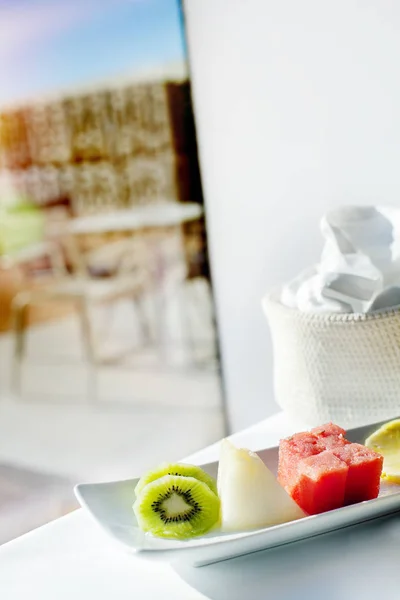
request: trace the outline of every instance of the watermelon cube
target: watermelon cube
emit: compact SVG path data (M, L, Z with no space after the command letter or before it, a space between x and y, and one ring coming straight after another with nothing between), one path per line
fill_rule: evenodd
M320 453L303 459L299 465L299 473L298 480L292 491L292 497L307 514L318 514L330 510L342 507L344 503L347 476L349 469L347 464L335 456L329 451L324 451Z
M341 436L328 436L323 438L323 440L322 440L326 450L332 449L350 444L350 442L343 437Z
M278 475L278 480L283 487L289 492L296 485L298 477L298 462L304 458L321 453L325 448L323 444L315 435L309 432L301 432L280 441L279 452Z
M310 514L315 514L350 504L378 497L383 463L383 457L362 445L349 442L344 436L345 430L331 422L307 432L299 433L281 441L279 451L278 479L281 484L303 510Z
M347 478L344 502L347 505L366 500L369 500L378 497L380 486L380 480L383 464L383 457L375 452L360 444L350 443L342 447L337 447L332 450L333 454L342 461L347 464L349 469Z
M342 446L346 445L350 443L344 436L346 432L345 430L337 425L330 422L324 425L312 429L311 432L319 438L324 445L326 449L334 448L338 446Z
M331 422L327 423L327 424L311 429L311 433L319 437L340 436L344 436L346 432L343 428Z

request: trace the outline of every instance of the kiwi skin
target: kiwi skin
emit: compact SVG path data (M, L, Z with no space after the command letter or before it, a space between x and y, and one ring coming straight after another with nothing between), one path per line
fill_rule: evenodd
M163 538L186 539L204 534L219 523L220 515L220 501L216 494L203 482L191 477L166 475L146 485L139 494L133 506L139 527L144 531ZM179 513L177 506L182 502L182 509Z
M215 479L198 466L184 463L163 463L153 470L146 473L138 482L135 489L135 493L136 497L140 494L144 487L153 481L166 475L170 475L188 477L192 477L205 483L214 493L218 495L217 488L217 484Z

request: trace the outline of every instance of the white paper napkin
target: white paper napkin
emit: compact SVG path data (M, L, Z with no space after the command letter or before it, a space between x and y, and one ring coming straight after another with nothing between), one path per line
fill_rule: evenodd
M366 206L357 207L345 206L330 212L322 218L320 227L325 243L321 258L318 264L303 271L282 289L281 300L283 304L307 312L336 312L340 313L369 312L400 305L400 209L392 207Z

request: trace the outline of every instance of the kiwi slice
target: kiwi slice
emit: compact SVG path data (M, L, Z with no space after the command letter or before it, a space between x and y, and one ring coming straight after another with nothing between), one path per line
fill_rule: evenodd
M170 475L166 475L146 485L139 494L133 507L140 528L145 532L149 532L158 537L184 539L204 534L219 522L220 512L220 501L216 494L209 488L207 484L193 477L186 477Z
M150 471L141 478L137 484L135 490L136 497L140 494L143 488L148 484L155 480L167 475L188 477L192 477L207 484L210 489L217 495L217 485L215 479L197 466L183 463L174 463L176 464L163 463L155 469Z

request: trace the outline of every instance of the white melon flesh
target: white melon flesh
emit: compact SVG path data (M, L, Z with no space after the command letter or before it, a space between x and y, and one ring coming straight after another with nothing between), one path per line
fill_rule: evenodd
M280 485L273 474L256 454L246 449L239 449L226 439L221 442L221 452L218 473L218 491L221 502L221 525L223 531L240 531L261 528L296 520L306 515L302 510Z

